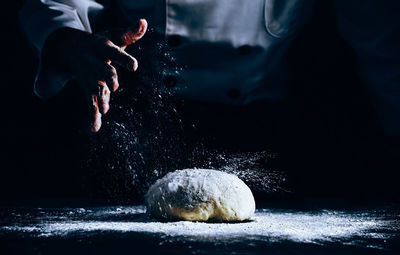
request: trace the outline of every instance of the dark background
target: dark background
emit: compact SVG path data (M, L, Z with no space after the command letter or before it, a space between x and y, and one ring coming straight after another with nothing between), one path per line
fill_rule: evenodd
M365 89L362 85L357 74L355 57L353 51L338 35L330 1L318 1L313 17L298 36L289 50L288 60L291 67L293 84L286 109L291 110L290 120L286 120L286 137L280 142L282 168L288 170L296 181L304 185L297 190L307 196L317 196L348 198L359 201L380 200L396 200L398 191L396 173L399 165L395 165L397 158L389 152L390 148L383 135ZM19 28L17 13L23 4L21 0L7 5L2 2L2 16L7 19L2 23L1 72L1 116L0 201L6 203L37 198L79 198L86 197L78 187L82 174L79 160L84 157L87 146L88 135L79 131L82 117L81 99L73 96L78 91L73 87L68 87L60 94L50 100L42 101L33 94L33 82L37 66L36 59Z

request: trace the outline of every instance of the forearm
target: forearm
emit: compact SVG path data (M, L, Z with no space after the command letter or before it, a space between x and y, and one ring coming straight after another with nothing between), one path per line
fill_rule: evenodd
M63 31L67 28L90 32L91 30L89 17L96 17L105 7L92 0L61 0L57 1L51 0L42 1L38 0L28 0L19 14L21 28L32 46L39 60L39 69L35 81L34 88L35 94L42 98L47 98L59 92L67 81L73 77L62 67L62 63L57 63L57 56L54 52L63 52L53 48L62 46L54 42L55 38L59 36L59 31ZM43 54L44 50L52 54L47 53Z

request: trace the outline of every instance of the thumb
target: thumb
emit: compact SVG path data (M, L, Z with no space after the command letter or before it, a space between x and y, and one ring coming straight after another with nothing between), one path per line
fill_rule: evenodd
M143 37L147 30L148 24L146 20L144 19L140 19L136 28L132 27L120 29L116 29L111 31L111 41L116 45L122 48L124 48L129 45L137 41L141 38Z

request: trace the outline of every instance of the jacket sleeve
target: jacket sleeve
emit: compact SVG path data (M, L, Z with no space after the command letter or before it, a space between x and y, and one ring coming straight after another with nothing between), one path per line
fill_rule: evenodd
M43 66L42 59L42 51L44 43L51 33L60 28L67 27L81 30L91 32L91 26L90 22L104 9L104 6L92 0L28 0L19 14L21 27L28 40L32 46L39 59L39 65L38 70L34 84L34 91L37 96L41 98L47 98L52 96L59 92L70 79L74 78L71 74L58 71L48 67Z
M347 42L355 51L357 55L360 75L369 92L382 126L385 135L391 137L400 137L400 20L398 16L400 12L400 2L396 0L379 1L373 0L352 0L348 1L336 0L335 3L335 10L338 28L340 33Z

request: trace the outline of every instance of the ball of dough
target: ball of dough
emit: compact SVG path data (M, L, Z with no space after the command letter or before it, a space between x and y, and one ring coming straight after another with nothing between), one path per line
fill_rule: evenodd
M252 193L248 186L242 181L237 176L220 171L204 169L184 169L169 173L152 185L146 195L147 210L151 217L155 218L162 221L181 220L194 221L241 221L248 220L253 216L255 209L255 201Z

